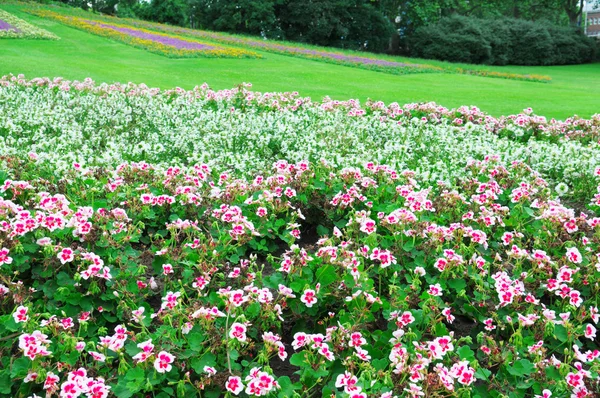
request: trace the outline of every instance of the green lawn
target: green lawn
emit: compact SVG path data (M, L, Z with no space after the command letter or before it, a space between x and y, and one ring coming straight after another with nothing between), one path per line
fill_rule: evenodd
M61 76L72 80L90 77L99 82L130 81L168 89L177 86L188 88L206 82L214 89L230 88L242 82L251 82L256 91L297 91L316 100L328 95L336 99L358 98L363 101L369 98L391 102L396 101L402 104L410 102L433 101L445 106L475 105L494 115L515 113L530 106L536 113L550 117L563 118L576 114L585 117L600 112L600 63L574 66L534 67L495 67L489 69L507 72L550 75L553 80L549 84L451 74L428 74L394 75L263 52L264 59L171 59L90 34L24 13L16 5L0 4L2 8L25 20L61 36L60 41L44 41L13 39L0 40L0 74L23 73L29 78L45 76L52 77ZM432 61L412 60L419 63Z

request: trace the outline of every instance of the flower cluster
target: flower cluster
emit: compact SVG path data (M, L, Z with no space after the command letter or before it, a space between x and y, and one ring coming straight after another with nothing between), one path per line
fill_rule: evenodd
M4 155L27 157L62 172L77 163L84 174L88 166L112 166L128 160L147 161L160 166L201 164L218 165L247 175L268 170L274 156L294 162L305 158L315 162L323 160L339 169L372 161L402 170L413 169L413 177L426 184L449 183L464 175L464 162L469 159L482 159L489 153L499 154L507 163L524 159L551 184L543 189L560 189L562 197L589 198L595 166L600 163L599 133L600 116L596 115L590 119L570 118L564 121L550 120L533 114L528 110L518 115L494 118L473 107L447 109L431 103L399 105L370 102L361 107L358 101L325 101L319 104L293 93L256 93L244 86L229 90L214 91L204 85L188 91L179 89L162 91L142 85L96 85L90 80L72 82L58 78L26 80L16 76L7 76L0 80L0 100L6 104L0 117L0 130L6 133L0 143L0 150ZM177 192L165 197L152 192L140 192L149 201L162 205L177 195L185 195L191 201L197 201L198 184L205 184L200 176L195 176ZM365 180L339 188L331 202L342 207L364 201L359 191L372 182ZM411 196L415 206L406 209L414 213L419 205L430 211L425 190L407 183L400 193ZM122 182L111 177L106 188L117 189ZM491 186L479 193L482 200L494 193ZM525 187L514 194L528 194ZM282 194L293 193L282 186ZM347 170L348 179L353 176L352 170ZM20 189L15 184L8 189Z
M115 22L105 23L99 20L93 20L67 15L44 9L31 9L26 11L37 16L54 20L66 25L101 36L117 40L139 48L170 57L178 58L195 57L254 58L261 58L257 53L238 48L228 47L201 42L196 39L186 38L135 27L125 24L119 19Z
M5 11L0 9L0 39L7 38L30 39L35 39L58 40L59 37L50 32L35 26Z

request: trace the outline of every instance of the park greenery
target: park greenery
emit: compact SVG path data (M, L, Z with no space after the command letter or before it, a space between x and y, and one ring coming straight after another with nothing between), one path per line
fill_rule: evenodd
M514 48L526 45L522 52L529 52L532 39L544 42L535 51L539 53L569 44L577 46L592 45L582 36L583 0L444 0L424 1L402 0L313 0L301 2L293 0L156 0L148 2L132 0L60 0L67 4L122 17L134 17L173 25L259 36L270 39L285 40L357 50L362 50L418 56L424 53L419 47L424 42L419 38L425 27L451 25L451 16L463 16L472 19L483 19L475 30L482 29L485 36L498 34ZM482 39L480 32L470 32L464 40L455 40L449 45L468 48L473 46L472 41L480 41L482 46L489 46L489 39ZM582 56L559 57L553 64L588 62L593 55L586 54ZM429 50L432 57L439 59L448 59L443 55L438 57L439 51ZM557 35L565 35L570 38L558 43ZM480 62L494 63L487 58L479 56ZM502 57L493 57L497 61L504 62ZM600 5L599 0L592 0L592 4ZM517 60L520 54L516 54L511 60ZM529 64L545 64L539 62Z

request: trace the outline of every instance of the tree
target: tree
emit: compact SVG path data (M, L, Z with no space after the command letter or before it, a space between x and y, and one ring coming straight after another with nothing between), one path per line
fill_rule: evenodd
M193 4L196 6L195 11L194 18L198 23L201 28L239 33L262 35L266 37L276 37L279 33L275 11L276 0L195 0Z

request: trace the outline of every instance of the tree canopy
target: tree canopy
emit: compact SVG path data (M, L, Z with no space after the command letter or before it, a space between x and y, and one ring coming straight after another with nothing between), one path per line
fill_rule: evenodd
M558 27L581 26L584 0L359 0L130 0L60 0L66 3L104 13L145 19L182 26L236 33L258 35L268 39L282 39L329 46L378 52L409 52L409 38L420 28L436 24L443 18L455 15L488 19L496 19L504 17L548 23ZM600 8L600 0L590 0L595 5Z

